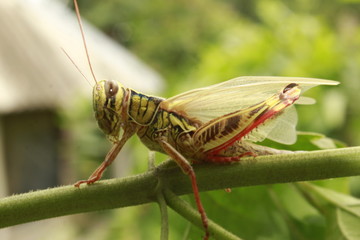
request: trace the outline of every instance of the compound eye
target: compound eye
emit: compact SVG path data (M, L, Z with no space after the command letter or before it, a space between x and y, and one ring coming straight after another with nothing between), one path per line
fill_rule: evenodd
M295 87L299 85L295 83L292 83L288 85L283 89L283 93L285 93Z
M113 80L109 80L105 82L105 93L108 98L114 96L118 92L119 88L118 84L114 81Z

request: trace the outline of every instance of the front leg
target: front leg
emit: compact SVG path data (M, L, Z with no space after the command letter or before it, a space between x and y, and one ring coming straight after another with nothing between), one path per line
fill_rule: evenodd
M206 240L209 238L208 223L208 219L206 215L206 213L201 202L198 188L195 173L192 167L188 161L172 146L164 139L159 139L158 141L163 150L175 161L185 174L189 176L191 181L195 199L198 210L201 216L202 223L205 230L205 235L203 239Z
M81 180L75 183L74 186L77 187L84 183L88 184L92 184L101 179L102 176L107 167L113 162L121 150L124 145L131 136L137 131L138 127L133 125L127 125L127 127L124 127L124 132L121 138L118 142L115 142L110 150L106 156L104 161L101 164L91 175L87 180Z

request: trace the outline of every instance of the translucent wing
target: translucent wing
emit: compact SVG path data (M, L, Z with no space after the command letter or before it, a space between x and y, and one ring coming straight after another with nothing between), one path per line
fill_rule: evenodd
M188 117L193 118L204 123L221 116L251 106L264 100L281 91L286 86L291 83L298 83L303 92L317 85L337 85L338 82L328 80L308 78L284 77L251 76L249 77L240 77L218 84L203 88L195 89L175 96L168 99L161 103L161 107L170 111L177 112ZM295 127L296 123L296 111L286 111L280 116L252 132L248 137L250 141L258 141L262 140L266 137L282 143L292 143L296 137ZM303 103L309 103L309 99L304 99ZM299 102L303 101L299 98Z
M284 111L281 115L274 119L271 119L258 127L248 135L246 137L244 140L248 140L253 142L257 142L262 141L266 138L284 144L292 144L296 142L297 134L296 135L297 113L295 107L291 106Z
M176 111L184 113L189 116L194 117L203 122L206 122L212 119L237 110L250 106L266 99L283 89L287 85L291 83L295 83L299 84L303 92L317 85L336 85L338 82L327 80L307 78L283 77L258 77L253 76L249 77L240 77L218 84L203 88L196 89L188 91L170 98L166 100L162 103L162 107L172 111Z

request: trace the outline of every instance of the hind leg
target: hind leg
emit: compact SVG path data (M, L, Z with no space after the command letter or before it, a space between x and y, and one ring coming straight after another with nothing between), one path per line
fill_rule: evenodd
M215 154L212 152L208 152L205 156L204 161L219 163L227 163L231 162L240 161L244 157L252 156L255 157L261 155L272 155L277 154L292 153L291 151L281 150L275 149L268 147L263 146L244 141L237 141L232 145L223 150Z

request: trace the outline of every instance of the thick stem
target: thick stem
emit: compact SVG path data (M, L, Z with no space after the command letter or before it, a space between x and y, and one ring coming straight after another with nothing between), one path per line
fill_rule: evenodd
M156 169L145 173L125 178L102 181L89 186L81 186L80 189L70 186L60 187L11 196L0 200L0 227L5 227L32 221L77 213L131 206L157 201L155 191L158 181L158 177L162 178L162 183L175 194L179 195L192 193L192 188L187 176L174 164L165 162ZM253 157L245 158L238 163L224 165L208 164L201 164L194 166L200 191L239 187L244 186L279 183L313 180L360 175L360 147L347 148L279 155Z

